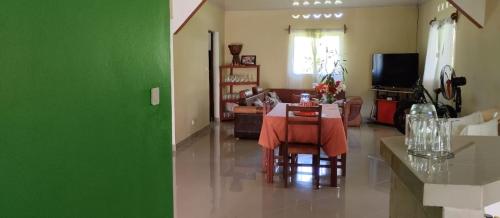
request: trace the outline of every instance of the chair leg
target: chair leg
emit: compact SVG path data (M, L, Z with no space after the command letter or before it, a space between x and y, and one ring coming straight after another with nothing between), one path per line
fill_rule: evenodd
M342 176L345 177L346 175L347 169L346 171L347 159L347 154L342 154L341 157L341 161L342 167L341 165Z
M292 154L291 157L291 174L293 175L297 173L298 156L297 154L296 154Z
M262 149L262 156L261 165L262 169L261 169L263 173L266 173L267 171L267 165L268 157L267 150L269 149L263 148Z
M288 152L286 148L284 148L282 152L283 164L283 173L284 187L287 188L288 186L288 179L289 163Z
M314 154L313 159L314 164L313 162L314 182L314 187L315 189L319 189L320 175L319 176L320 162L320 155L315 155Z
M330 157L330 168L331 172L330 181L331 179L330 183L331 187L337 187L337 157Z
M266 174L268 184L272 184L273 183L274 171L274 150L270 149L266 149L266 167L267 165Z

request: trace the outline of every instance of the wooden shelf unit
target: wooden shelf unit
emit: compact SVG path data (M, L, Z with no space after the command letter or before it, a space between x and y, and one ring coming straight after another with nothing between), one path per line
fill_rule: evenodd
M253 87L259 86L260 82L260 65L221 65L220 68L220 85L219 90L220 88L220 94L219 98L220 106L219 113L221 121L229 121L234 119L234 113L226 110L226 103L238 103L240 99L224 99L223 96L227 94L234 94L234 87L237 86L255 86ZM236 69L254 69L256 74L255 77L255 81L239 82L225 82L225 74L230 76L234 75ZM230 88L228 93L227 88Z

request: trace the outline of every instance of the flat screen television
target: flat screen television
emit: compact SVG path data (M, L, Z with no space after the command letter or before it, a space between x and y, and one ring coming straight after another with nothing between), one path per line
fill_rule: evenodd
M418 64L419 60L417 53L394 54L379 54L373 54L372 87L380 88L384 87L389 88L411 88L415 86L419 78L419 68Z

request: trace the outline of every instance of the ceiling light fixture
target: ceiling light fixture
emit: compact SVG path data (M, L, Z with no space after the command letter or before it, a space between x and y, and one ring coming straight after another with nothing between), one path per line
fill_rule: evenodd
M332 4L332 1L330 0L325 0L324 3L324 4L328 5Z
M299 1L295 1L291 4L294 6L299 6L300 4L300 2Z
M343 4L343 1L341 0L335 0L334 4L337 5Z
M339 18L343 17L343 13L336 13L333 15L337 18Z
M299 14L295 15L292 15L292 18L294 19L298 19L302 16Z
M321 1L317 0L316 1L315 0L313 4L316 5L320 5L323 3Z
M309 6L310 5L309 1L304 1L303 4L305 6Z
M325 14L323 15L325 19L326 17L327 19L332 17L333 16L330 12L329 14Z
M309 14L305 14L301 16L305 19L308 19L312 16Z
M313 17L316 19L320 19L322 15L323 14L313 14Z

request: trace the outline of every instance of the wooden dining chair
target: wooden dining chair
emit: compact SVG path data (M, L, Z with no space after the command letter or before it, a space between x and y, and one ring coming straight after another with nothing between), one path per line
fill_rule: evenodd
M346 101L344 101L341 115L344 128L345 135L347 144L348 144L348 131L349 123L351 115L350 113L351 109L352 102L348 100ZM346 176L347 172L347 154L342 154L341 156L340 154L340 159L341 167L340 165L341 170L341 174L344 178Z
M321 168L326 168L330 169L330 187L338 187L337 177L338 179L337 169L341 169L341 176L345 177L347 173L347 154L343 154L333 157L321 157L320 160L328 163L324 165L320 165ZM347 140L348 133L348 129L349 113L351 105L349 101L341 101L337 103L341 112L341 117L344 131L346 139Z
M269 156L271 152L271 150L270 149L262 148L262 159L261 164L262 168L262 172L266 173L266 177L267 175L269 178L269 174L267 173L269 166L268 162L270 158ZM269 101L265 101L263 107L263 111L262 109L263 115L262 113L263 119L264 119L267 114L271 111L271 104ZM269 179L268 177L268 181L269 183ZM274 162L274 157L273 160Z
M272 149L262 148L262 163L261 161L262 168L262 172L264 173L267 183L272 184L274 175L275 166L283 166L282 151L283 143L281 143L278 148L274 149ZM264 102L263 111L263 118L273 109L272 106L271 102L267 101ZM278 151L276 155L276 150Z
M313 161L312 161L314 188L319 190L319 176L320 160L321 138L321 128L322 106L309 107L292 106L287 104L286 111L286 119L285 140L281 149L281 158L283 166L283 176L285 189L288 185L289 173L290 167L295 168L298 164L294 160L297 155L302 154L309 154L313 156ZM309 143L302 143L290 141L289 138L290 128L293 126L316 126L317 132L317 138L315 142ZM314 115L303 119L295 116L291 116L292 113L310 113Z

